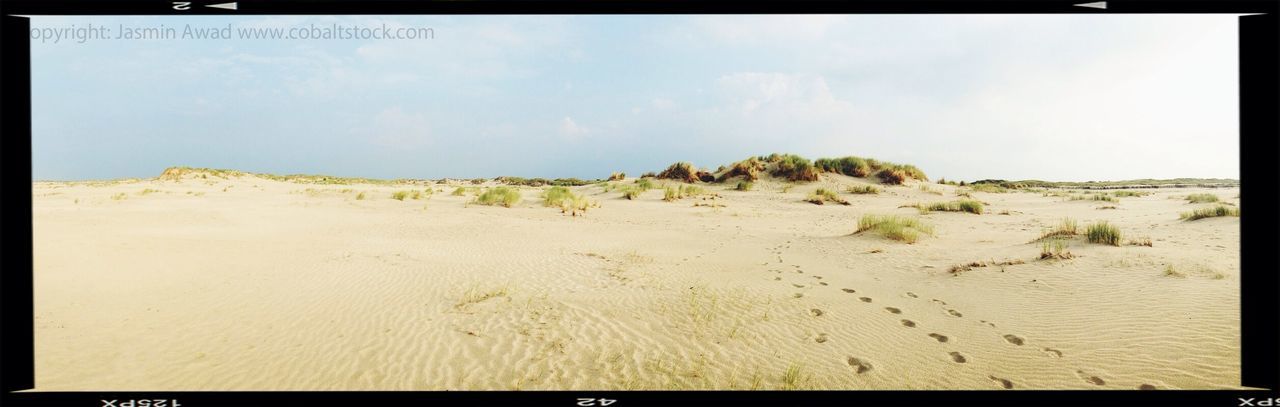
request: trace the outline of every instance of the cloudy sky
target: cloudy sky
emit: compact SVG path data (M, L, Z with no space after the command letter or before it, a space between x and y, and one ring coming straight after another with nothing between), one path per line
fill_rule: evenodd
M500 175L597 178L619 170L638 175L681 160L712 168L753 155L787 151L811 157L854 155L915 164L932 177L1073 180L1194 177L1238 178L1238 106L1236 16L1217 15L1041 15L671 16L336 16L151 18L147 17L34 17L32 27L106 26L153 27L296 27L346 25L432 28L432 40L146 40L32 41L33 179L65 180L155 176L168 166L183 165L275 173L309 173L387 178L491 177Z

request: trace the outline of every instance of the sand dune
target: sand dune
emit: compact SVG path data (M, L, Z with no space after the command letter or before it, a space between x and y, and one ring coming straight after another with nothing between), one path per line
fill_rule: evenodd
M702 185L709 194L664 203L661 188L627 201L595 185L570 188L600 204L580 217L542 206L537 197L544 188L519 187L524 200L512 207L468 205L473 196L451 196L456 185L309 185L244 175L223 177L188 175L165 179L91 183L33 183L37 390L397 390L638 389L1214 389L1239 387L1239 221L1235 216L1182 221L1178 214L1205 205L1174 198L1204 191L1237 205L1238 188L1154 190L1151 196L1117 198L1119 202L1075 201L1039 193L970 193L987 204L983 214L917 211L904 205L955 200L957 186L882 186L879 195L840 194L850 205L815 205L802 200L819 186L839 191L867 180L830 174L781 192L788 183L765 178L750 191L732 191L733 183ZM1069 242L1072 259L1039 260L1038 236L1065 216L1087 223L1106 219L1129 238L1149 238L1153 246L1089 244L1079 237ZM919 217L935 231L912 245L856 230L859 217L870 212ZM396 190L434 190L430 197L391 199ZM1010 262L951 273L952 265Z

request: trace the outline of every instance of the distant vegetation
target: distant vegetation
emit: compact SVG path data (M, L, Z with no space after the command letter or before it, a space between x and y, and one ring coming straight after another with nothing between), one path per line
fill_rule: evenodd
M527 178L507 176L493 178L496 182L508 185L514 185L536 187L540 187L548 185L557 186L579 186L591 184L599 182L601 180L584 180L576 178L558 178L549 180L542 178Z
M1177 178L1173 179L1144 179L1113 181L1057 182L1034 180L1009 181L996 179L986 179L973 182L969 185L995 185L1010 189L1037 188L1069 188L1092 189L1118 189L1148 187L1158 188L1167 187L1224 187L1239 186L1239 181L1232 179L1200 178Z

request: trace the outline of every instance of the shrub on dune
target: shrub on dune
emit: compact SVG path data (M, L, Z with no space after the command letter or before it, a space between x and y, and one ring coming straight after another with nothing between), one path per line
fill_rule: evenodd
M400 201L402 201L409 196L409 192L407 191L397 191L392 194L391 198Z
M834 202L843 205L850 205L849 202L839 197L835 191L830 190L823 188L818 188L804 200L818 205L823 205L826 201Z
M619 181L625 179L625 173L621 172L614 172L609 176L608 181Z
M754 181L758 179L760 172L765 170L765 163L755 157L754 157L735 163L716 180L719 182L724 182L735 177L741 177L745 181Z
M831 172L860 178L865 177L871 173L872 169L867 160L859 157L849 156L838 158L821 158L814 161L814 165L822 172Z
M568 188L561 186L553 186L542 193L543 202L544 206L551 207L561 207L565 202L574 198L574 196Z
M873 186L867 185L863 185L861 186L852 186L847 188L846 191L850 193L857 194L877 194L881 191L879 189Z
M452 191L451 195L454 196L464 196L466 192L466 188L464 187L457 187L456 189Z
M818 178L818 171L808 159L792 154L781 155L770 174L776 177L785 178L790 181L816 181Z

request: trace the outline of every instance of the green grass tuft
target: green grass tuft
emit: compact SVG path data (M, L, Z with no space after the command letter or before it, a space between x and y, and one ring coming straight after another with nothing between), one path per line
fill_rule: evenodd
M914 206L923 214L934 211L957 212L966 212L976 214L982 214L984 206L981 202L974 200L961 200L946 202L938 202L927 205L917 204Z
M736 186L734 190L741 191L749 191L753 189L753 184L751 181L747 181L739 181Z
M1101 221L1088 226L1086 231L1087 241L1093 243L1105 244L1115 246L1119 246L1121 241L1121 233L1119 229L1105 221Z
M574 198L574 194L567 188L562 186L553 186L543 192L542 196L544 206L551 207L562 207L566 201L570 201Z
M849 186L845 191L853 194L880 194L880 189L874 186L866 185L862 185L860 186Z
M821 205L825 202L834 202L843 205L850 205L850 203L838 196L837 192L824 188L818 188L804 200L815 204Z
M895 215L888 215L866 214L859 219L857 233L870 231L881 235L889 239L903 241L907 243L915 243L921 235L932 235L933 227L917 219Z
M1187 196L1186 199L1191 203L1209 203L1218 202L1219 198L1215 195L1206 193L1202 193L1198 194L1192 194Z
M520 193L515 188L505 187L496 187L486 190L476 197L474 202L483 205L500 205L509 208L520 202Z
M466 188L464 187L457 187L456 189L452 191L451 195L454 196L464 196L466 193Z
M1180 214L1180 219L1190 221L1206 218L1215 217L1240 217L1240 209L1222 205L1218 205L1215 207L1197 209L1193 211Z

